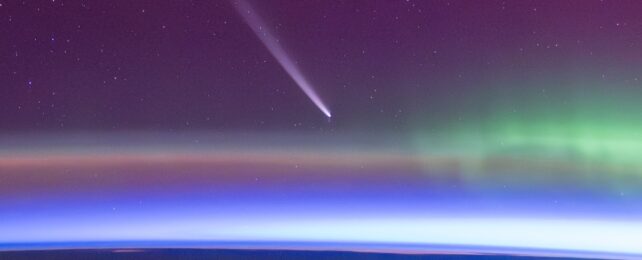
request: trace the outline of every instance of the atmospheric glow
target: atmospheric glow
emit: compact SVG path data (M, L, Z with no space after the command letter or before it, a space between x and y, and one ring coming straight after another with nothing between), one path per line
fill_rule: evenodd
M250 4L243 0L239 0L234 4L238 12L253 31L278 62L310 99L327 117L331 117L331 112L323 102L303 74L298 68L295 63L282 47L279 43L278 39L273 35L267 27L265 22L259 17Z
M527 156L502 156L493 146L463 147L456 143L433 145L400 143L379 136L351 135L330 138L319 135L297 136L257 134L215 135L203 132L174 135L149 132L122 134L86 135L5 135L0 151L0 250L53 248L67 246L93 248L99 242L119 248L140 245L177 247L256 248L262 246L269 249L331 249L327 245L338 246L342 250L417 253L439 250L451 252L504 253L553 256L588 256L601 258L642 255L636 239L642 231L639 177L627 168L608 168L593 172L577 168L573 157L559 157L560 164L553 167L528 161L532 154L543 154L550 149L545 141L537 150L528 149ZM509 143L520 149L521 142ZM428 139L440 139L434 136L423 135Z
M252 218L240 216L221 218L200 216L183 216L168 218L147 216L127 218L121 217L116 220L95 215L90 219L77 218L67 221L42 219L34 225L24 225L2 226L4 231L0 236L0 243L40 242L107 241L210 241L214 247L217 241L252 242L280 242L281 247L288 248L287 240L308 243L308 247L330 243L372 245L388 245L384 248L403 250L404 245L415 245L415 250L429 252L434 245L447 245L464 248L474 252L474 248L501 248L505 250L513 250L550 252L563 250L568 257L589 252L607 254L625 254L642 255L638 237L642 232L642 221L612 221L581 219L550 219L483 217L477 218L456 216L436 218L426 217L380 216L357 216L350 218L334 217L330 215L304 218L297 216L263 217L259 214Z

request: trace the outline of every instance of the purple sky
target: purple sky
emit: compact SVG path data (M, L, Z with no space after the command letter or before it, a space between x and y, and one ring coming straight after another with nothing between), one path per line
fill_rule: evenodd
M502 98L492 93L509 89L508 98L518 98L540 90L531 85L560 85L576 80L617 83L636 81L642 60L642 20L639 14L642 4L634 1L252 1L256 9L333 112L333 121L330 125L256 37L228 1L1 1L0 12L0 125L0 131L30 130L35 131L108 130L148 129L161 130L200 129L231 130L259 130L269 129L319 131L350 129L404 130L425 122L434 124L465 116L474 117ZM526 87L511 85L505 82L529 82ZM552 96L565 94L555 89L548 89Z

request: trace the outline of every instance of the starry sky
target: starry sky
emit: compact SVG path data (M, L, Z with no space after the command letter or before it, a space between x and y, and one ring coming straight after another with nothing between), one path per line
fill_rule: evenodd
M642 1L285 1L74 1L70 0L18 1L0 0L0 220L0 249L16 248L15 243L75 242L204 240L342 242L406 245L445 245L591 251L642 255L633 238L642 231L642 162L642 101ZM330 120L311 101L261 36L267 30L332 113ZM545 238L523 235L541 231ZM247 21L260 16L260 26Z
M255 8L333 111L333 122L329 125L243 21L229 1L73 1L1 1L0 75L1 131L148 130L271 130L320 131L377 129L383 131L407 131L439 128L458 123L471 124L509 112L528 117L542 116L548 107L565 117L580 110L589 114L611 109L632 115L639 92L639 68L642 63L640 50L642 24L637 13L641 5L635 1L292 1L255 2ZM587 112L583 105L591 106Z

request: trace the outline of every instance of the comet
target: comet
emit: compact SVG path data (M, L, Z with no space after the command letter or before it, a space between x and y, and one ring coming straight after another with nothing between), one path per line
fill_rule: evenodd
M250 4L244 0L237 0L234 5L239 13L243 18L246 23L287 73L308 97L325 115L326 117L331 118L331 112L321 99L305 76L303 74L292 59L280 44L278 39L274 35L267 27L266 24Z

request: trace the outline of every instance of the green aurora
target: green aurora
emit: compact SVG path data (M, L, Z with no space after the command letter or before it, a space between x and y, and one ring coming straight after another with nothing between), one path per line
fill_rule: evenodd
M556 85L538 84L547 88L539 87L528 84L520 91L513 88L486 88L496 90L469 97L462 106L466 116L453 118L440 127L423 127L414 134L414 143L420 154L433 157L437 156L452 158L458 166L468 177L475 178L481 172L490 172L508 179L539 178L569 178L595 182L622 183L622 178L639 181L642 174L642 104L639 104L640 91L627 84L606 87L597 85L579 84Z

